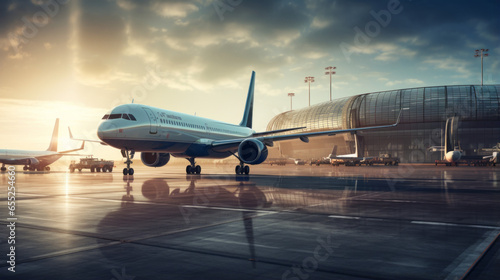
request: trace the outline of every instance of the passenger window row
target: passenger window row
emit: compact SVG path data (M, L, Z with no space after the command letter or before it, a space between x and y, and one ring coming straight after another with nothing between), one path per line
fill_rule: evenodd
M160 122L164 124L167 124L180 126L193 128L200 129L204 129L204 126L191 124L182 122L168 120L162 119L160 119Z
M180 126L198 129L204 130L205 128L204 126L186 123L184 122L175 121L163 119L159 119L162 124L166 124ZM224 129L215 128L209 127L207 127L209 131L213 131L225 133L231 134L229 133L237 134L235 133L237 132Z

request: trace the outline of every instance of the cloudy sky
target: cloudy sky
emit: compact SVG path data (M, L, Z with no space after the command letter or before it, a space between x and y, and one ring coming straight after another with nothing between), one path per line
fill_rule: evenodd
M256 70L255 130L264 130L269 120L278 113L289 110L290 100L286 93L294 92L293 109L308 106L308 88L303 77L314 76L316 81L311 84L311 104L329 101L329 77L324 73L327 66L337 67L333 80L333 96L337 98L368 92L410 87L458 84L480 84L481 58L474 58L474 49L489 48L489 56L484 59L484 83L499 83L500 30L499 1L360 0L328 1L212 0L174 1L150 0L8 0L0 2L0 103L2 110L0 148L46 149L56 116L61 118L61 138L67 137L66 125L71 125L75 135L96 138L96 128L103 114L117 104L134 102L235 123L240 121L251 72Z

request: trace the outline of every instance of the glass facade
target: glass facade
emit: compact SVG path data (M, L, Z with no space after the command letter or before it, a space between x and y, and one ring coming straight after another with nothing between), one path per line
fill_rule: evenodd
M381 125L394 123L400 110L404 108L409 108L402 115L400 125L394 128L359 132L357 137L362 141L363 156L378 156L383 153L399 157L402 162L430 162L442 157L441 153L428 151L429 146L443 146L446 118L459 116L458 139L461 148L467 156L480 154L480 149L494 146L500 139L500 85L465 85L463 86L441 86L404 89L363 94L322 103L298 110L285 112L274 117L267 126L267 131L305 126L305 129L287 132L292 133L331 130ZM340 153L353 153L352 139L346 136L337 135L330 137L324 136L311 138L311 143L307 144L292 140L278 143L281 153L285 156L304 159L327 156L332 149L333 145L337 145Z

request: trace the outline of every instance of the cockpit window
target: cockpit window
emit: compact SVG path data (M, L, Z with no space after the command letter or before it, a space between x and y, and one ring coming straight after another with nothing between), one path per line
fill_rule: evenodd
M107 114L102 117L103 120L110 119L118 119L120 118L128 120L136 121L136 118L131 114Z

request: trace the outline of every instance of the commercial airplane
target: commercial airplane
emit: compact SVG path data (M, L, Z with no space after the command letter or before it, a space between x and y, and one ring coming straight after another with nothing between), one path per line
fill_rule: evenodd
M80 148L76 149L59 152L57 152L59 119L56 120L52 136L48 149L45 151L21 150L0 149L0 163L2 163L1 171L6 171L5 164L14 165L24 165L23 170L37 171L50 170L50 167L48 166L63 156L68 155L73 155L68 153L84 149L85 141L82 142L82 146Z
M373 159L375 157L361 157L359 154L359 150L357 138L357 134L355 133L354 132L355 148L355 153L351 154L340 155L336 155L336 152L337 146L334 146L332 152L328 157L330 161L330 163L334 165L338 165L343 164L347 166L354 166L359 163L369 160Z
M458 130L459 117L455 116L456 117L451 117L447 119L445 127L445 133L444 146L432 146L427 149L435 153L437 151L444 152L443 160L451 164L457 164L462 157L462 152L456 140L456 134Z
M481 151L486 152L491 152L492 154L488 156L483 156L483 159L489 159L489 161L494 165L492 166L496 166L497 163L499 163L500 144L500 143L497 143L497 145L491 148L485 148L481 149Z
M252 72L245 108L241 122L237 125L139 104L126 104L117 106L104 116L98 128L98 136L104 143L121 150L122 156L127 158L126 163L127 167L123 169L123 175L133 175L134 171L130 166L135 152L141 152L141 160L148 167L160 167L167 164L171 156L186 158L190 164L186 168L186 174L200 174L202 168L194 162L196 158L225 158L232 155L239 159L240 164L235 167L236 174L249 174L250 168L247 164L253 165L263 163L268 155L267 146L272 146L275 141L289 140L297 138L304 142L309 142L309 137L373 129L395 127L399 122L401 111L395 124L319 132L278 135L272 135L281 132L295 130L301 128L294 128L263 132L255 132L252 127L254 96L255 72Z

